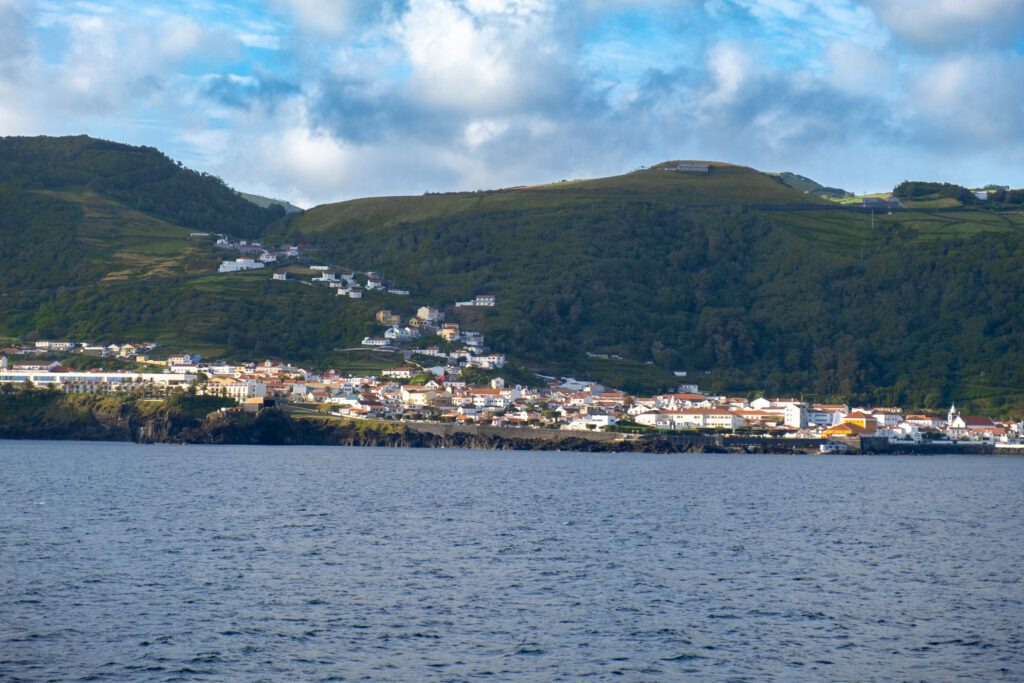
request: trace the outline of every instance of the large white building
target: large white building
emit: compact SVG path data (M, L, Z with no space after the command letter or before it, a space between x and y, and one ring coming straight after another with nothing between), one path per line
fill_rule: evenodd
M218 272L222 273L235 272L254 269L264 268L266 264L249 258L238 258L232 261L224 261L219 265Z
M234 399L239 402L252 398L262 398L267 396L267 387L265 383L252 379L225 379L215 378L200 386L199 392L206 395L221 396Z
M104 394L119 393L136 389L151 390L155 393L163 393L174 388L186 388L197 380L197 374L170 373L98 372L55 372L51 370L15 370L0 370L0 383L11 384L20 384L27 381L37 387L53 387L69 393Z

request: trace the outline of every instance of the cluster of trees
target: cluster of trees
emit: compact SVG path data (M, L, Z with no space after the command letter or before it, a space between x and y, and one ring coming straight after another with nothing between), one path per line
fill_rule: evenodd
M972 204L978 201L973 192L967 188L955 184L918 181L904 181L895 187L893 191L894 197L911 199L934 196L956 199L964 204Z
M1015 189L1011 190L1003 188L997 188L989 192L989 200L995 202L1013 205L1019 205L1024 204L1024 189Z
M17 296L21 292L64 286L70 283L87 282L95 279L100 273L90 259L90 247L76 242L75 234L82 217L81 209L72 204L48 197L22 191L7 184L0 183L0 243L4 244L0 256L0 307L4 297Z
M905 181L894 187L893 194L898 197L911 199L935 196L953 198L964 204L973 204L980 203L974 192L962 186L946 183L915 181ZM1020 205L1024 203L1024 189L1009 189L1002 187L989 188L988 202L1000 204Z

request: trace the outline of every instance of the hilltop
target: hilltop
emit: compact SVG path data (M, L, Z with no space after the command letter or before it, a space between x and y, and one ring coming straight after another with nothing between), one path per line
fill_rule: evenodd
M679 382L675 371L711 390L788 392L937 407L954 398L996 411L1021 403L1024 374L1024 306L1021 302L1024 215L981 205L874 215L787 186L776 177L744 167L710 161L708 172L680 172L677 160L618 176L489 191L357 199L290 214L253 205L213 176L188 171L155 150L80 138L0 140L0 235L8 246L0 260L0 336L154 340L168 347L248 357L274 355L327 368L342 362L335 349L357 345L363 336L381 332L372 316L383 307L407 316L422 303L447 307L450 319L485 333L489 345L536 372L583 375L638 392L668 388ZM357 270L381 272L411 292L408 298L375 292L358 301L332 296L328 289L270 282L269 272L214 274L218 260L230 257L207 240L189 238L196 232L222 232L275 245L297 244L311 259ZM498 297L492 309L452 308L452 303L486 293Z

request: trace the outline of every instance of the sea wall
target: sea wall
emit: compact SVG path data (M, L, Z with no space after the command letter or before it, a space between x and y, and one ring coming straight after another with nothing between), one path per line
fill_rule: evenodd
M990 455L1001 449L997 449L991 444L980 443L923 442L914 444L898 443L890 443L887 438L869 437L860 437L860 452L864 454L881 455L932 455L969 454ZM1008 455L1013 453L1003 452Z

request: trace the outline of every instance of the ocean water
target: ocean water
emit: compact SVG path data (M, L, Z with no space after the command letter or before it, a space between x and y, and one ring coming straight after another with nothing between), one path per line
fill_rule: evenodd
M129 444L0 441L0 680L266 681L679 680L750 681L1018 681L1024 679L1024 457L837 457L524 453L389 449L144 446Z

